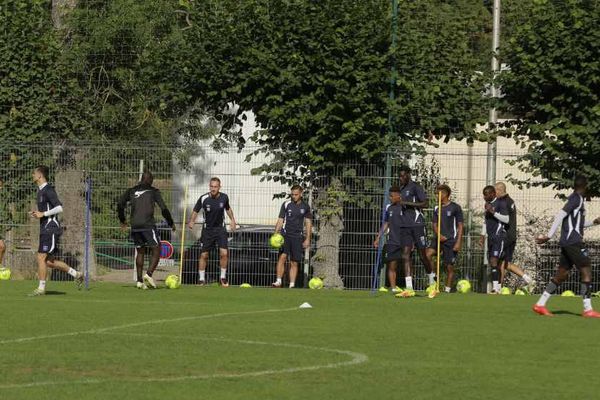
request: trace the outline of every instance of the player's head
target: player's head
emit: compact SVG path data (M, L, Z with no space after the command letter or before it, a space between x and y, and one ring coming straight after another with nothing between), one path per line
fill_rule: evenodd
M221 182L219 178L217 177L212 177L210 180L209 185L209 189L210 193L212 196L216 196L219 192L221 187Z
M506 191L506 187L505 183L501 182L497 182L495 185L495 189L497 197L501 197L506 196L507 192Z
M587 178L583 175L579 175L575 177L574 184L574 190L579 193L581 194L585 194L587 190L588 182Z
M389 190L389 198L391 203L394 204L400 201L401 197L401 192L399 186L391 186Z
M436 190L441 193L442 202L443 201L447 201L450 197L451 193L451 189L448 185L444 184L441 184L437 186Z
M402 165L399 170L399 178L401 185L405 185L410 181L411 177L411 170L409 166L407 165Z
M153 181L153 174L149 171L147 170L143 172L140 182L147 185L152 185Z
M290 192L290 196L292 201L296 203L300 201L302 197L303 189L301 186L296 184L291 187Z
M32 176L34 183L38 184L42 184L48 181L49 171L49 167L48 167L44 165L39 165L34 168L34 169L32 173Z
M483 190L483 195L484 199L486 202L490 202L494 200L496 197L496 190L494 186L490 185L487 185Z

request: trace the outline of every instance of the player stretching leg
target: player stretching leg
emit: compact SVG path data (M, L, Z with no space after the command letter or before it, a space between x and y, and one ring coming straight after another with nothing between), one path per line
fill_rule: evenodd
M48 180L49 168L43 164L35 168L32 174L33 181L38 186L37 195L37 211L31 211L29 215L40 220L40 230L39 245L37 257L39 285L29 296L36 296L45 295L47 268L53 268L66 272L73 277L79 289L83 282L83 274L70 267L65 263L56 259L56 254L58 250L59 239L63 231L58 220L57 215L63 211L62 204L59 199L53 186L49 185Z
M508 206L509 218L509 222L507 232L507 238L504 259L500 266L501 277L499 281L503 284L505 276L507 270L522 278L526 282L528 292L532 291L534 283L532 278L527 274L518 266L512 262L516 246L517 236L517 210L514 201L506 191L506 185L502 182L497 182L495 186L497 197L505 200Z
M561 226L560 244L561 255L557 271L538 301L533 307L533 311L541 315L549 316L553 315L545 306L550 297L556 290L559 285L566 280L573 265L579 270L581 278L581 287L580 291L583 301L583 317L590 318L600 318L600 313L592 309L591 301L591 261L588 254L588 250L584 247L583 238L584 228L600 224L600 217L590 222L585 222L584 196L587 190L587 178L578 175L574 182L574 192L569 196L565 205L558 213L550 230L546 235L540 235L535 239L538 244L546 243L556 232L560 224Z

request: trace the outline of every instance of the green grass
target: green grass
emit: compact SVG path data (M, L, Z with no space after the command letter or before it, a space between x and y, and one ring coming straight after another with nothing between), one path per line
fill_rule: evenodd
M364 292L182 287L178 290L139 291L124 284L97 284L88 292L77 292L72 284L49 282L50 295L36 299L24 296L36 285L30 281L0 282L0 399L245 399L507 399L596 398L600 390L597 372L600 368L600 321L582 319L580 298L552 298L548 307L561 313L552 319L535 315L529 310L536 298L527 296L442 295L433 300L423 297L396 300L391 294L374 296ZM303 310L297 308L305 300L315 308Z

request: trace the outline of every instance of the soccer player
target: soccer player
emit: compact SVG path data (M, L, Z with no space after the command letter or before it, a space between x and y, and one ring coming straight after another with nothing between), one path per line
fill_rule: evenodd
M212 177L209 183L209 192L201 196L195 205L190 219L188 225L189 229L193 228L199 213L202 210L204 218L203 228L200 240L201 248L201 254L199 262L199 276L198 285L203 286L206 284L206 277L205 273L208 261L209 251L214 247L218 247L219 251L220 277L220 283L221 287L228 287L229 285L226 274L228 262L228 236L224 224L224 215L226 212L230 220L230 230L235 231L236 227L236 223L232 209L231 209L228 196L224 193L220 193L221 183L219 177Z
M561 224L561 233L559 243L561 254L557 271L538 301L533 307L533 311L541 315L549 316L553 315L545 306L550 297L561 283L567 279L570 270L575 266L580 272L581 280L580 293L583 299L583 317L590 318L600 318L600 313L592 309L591 300L591 282L592 278L591 261L583 242L584 229L600 223L600 216L592 221L585 222L584 196L587 190L587 177L579 176L574 179L574 191L568 198L566 203L556 216L554 222L547 235L539 235L536 239L537 244L543 244L551 239Z
M507 204L509 215L509 221L506 239L505 255L503 261L500 266L501 277L500 279L501 285L504 281L505 275L507 270L522 278L525 282L527 286L527 290L530 291L533 284L533 279L520 268L520 267L513 263L513 258L516 246L517 236L517 209L514 201L506 191L506 185L502 182L497 182L495 185L496 193L497 197L505 200Z
M464 226L464 222L462 208L457 204L450 200L451 190L448 185L442 184L437 187L437 192L441 193L441 201L442 205L441 216L440 242L442 258L447 274L444 291L450 293L454 276L454 266L458 253L461 249ZM432 225L435 236L433 241L427 251L427 258L432 266L432 258L437 252L438 212L439 214L438 205L434 209Z
M400 204L403 206L403 218L401 235L406 237L401 240L404 245L402 252L402 262L404 266L406 277L406 288L412 290L412 265L411 254L414 247L416 247L419 254L420 258L424 265L428 278L428 284L431 285L435 282L436 277L432 265L426 255L427 243L427 239L424 216L420 209L427 207L428 203L427 195L421 186L411 179L411 169L406 165L401 167L399 175L401 196Z
M480 247L484 245L486 235L488 238L488 261L491 268L491 272L493 284L492 293L499 293L501 289L499 269L500 260L503 260L506 243L506 231L509 221L509 214L507 204L505 200L497 197L496 191L494 186L488 185L483 190L483 197L485 201L485 217L482 229L480 241Z
M39 165L33 170L32 175L34 183L38 186L37 195L37 211L31 211L30 216L40 220L40 227L39 246L37 255L38 273L39 283L38 288L33 291L29 296L38 296L45 295L46 291L46 286L47 268L53 268L66 272L73 277L79 289L83 282L83 274L70 267L65 263L56 259L56 255L58 248L59 240L63 230L58 220L57 215L63 211L62 205L53 186L48 184L49 168L44 165Z
M6 249L4 238L4 233L9 230L9 224L11 223L10 212L8 208L8 204L4 197L0 195L3 200L0 203L0 265L0 269L2 266L3 260ZM2 193L4 186L4 181L2 177L0 177L0 193Z
M403 227L403 207L401 203L400 187L396 186L392 186L389 190L389 194L390 204L387 205L384 216L384 222L376 236L373 246L377 249L382 235L388 232L388 240L386 246L386 257L388 277L389 282L392 292L399 292L400 290L396 285L398 261L402 259L403 255L403 251L406 246L412 246L412 241L408 233L402 234L407 229ZM410 269L404 271L406 279L410 279Z
M122 231L127 229L125 210L127 203L131 204L130 224L131 228L131 237L137 250L136 261L137 280L136 285L137 289L156 288L156 284L152 276L159 262L160 254L160 241L154 217L155 203L159 206L163 216L174 232L176 228L172 216L163 199L159 190L152 186L153 176L151 172L145 171L142 175L141 181L135 186L128 189L120 198L117 208ZM146 251L151 257L147 271L144 275L143 273Z
M284 243L279 255L276 270L276 281L271 285L276 288L282 288L282 280L287 259L290 261L289 276L289 288L294 288L298 271L298 267L304 256L304 250L310 247L312 228L312 215L310 206L303 201L302 196L303 188L297 184L291 187L290 200L286 201L282 204L277 222L275 228L275 233L282 233L284 237ZM305 237L303 237L303 227L306 233Z

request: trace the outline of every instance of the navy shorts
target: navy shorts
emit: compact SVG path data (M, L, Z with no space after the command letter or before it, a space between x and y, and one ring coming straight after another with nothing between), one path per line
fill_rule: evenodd
M44 253L50 255L54 255L57 253L59 245L60 234L41 233L39 239L39 244L38 253Z
M158 232L156 228L151 228L149 229L137 229L131 231L131 238L133 241L136 248L149 247L155 247L159 246L160 242L159 236Z
M422 249L427 248L428 244L425 225L418 226L406 227L401 228L400 236L401 240L403 246L408 247L415 247L418 249Z
M225 227L219 227L217 228L204 228L201 235L200 242L201 252L208 252L214 247L221 249L228 249L228 235Z
M442 255L442 260L445 265L454 265L458 256L458 252L454 251L453 248L457 241L451 240L447 240L440 244ZM430 245L430 248L437 252L437 241L436 241Z
M398 260L402 258L402 253L405 246L394 244L387 243L385 246L386 262Z
M304 238L296 236L297 237L291 237L284 235L284 243L280 251L281 254L286 254L290 261L301 262L304 258L304 251L303 244Z
M494 257L500 259L504 259L504 256L506 248L505 239L496 237L497 238L488 237L488 260Z
M571 269L574 265L578 268L589 266L591 266L591 262L588 250L583 246L583 242L579 244L571 245L561 247L561 254L559 264L562 268Z
M516 246L516 241L512 241L506 243L504 254L504 261L511 263L513 260L515 250Z

